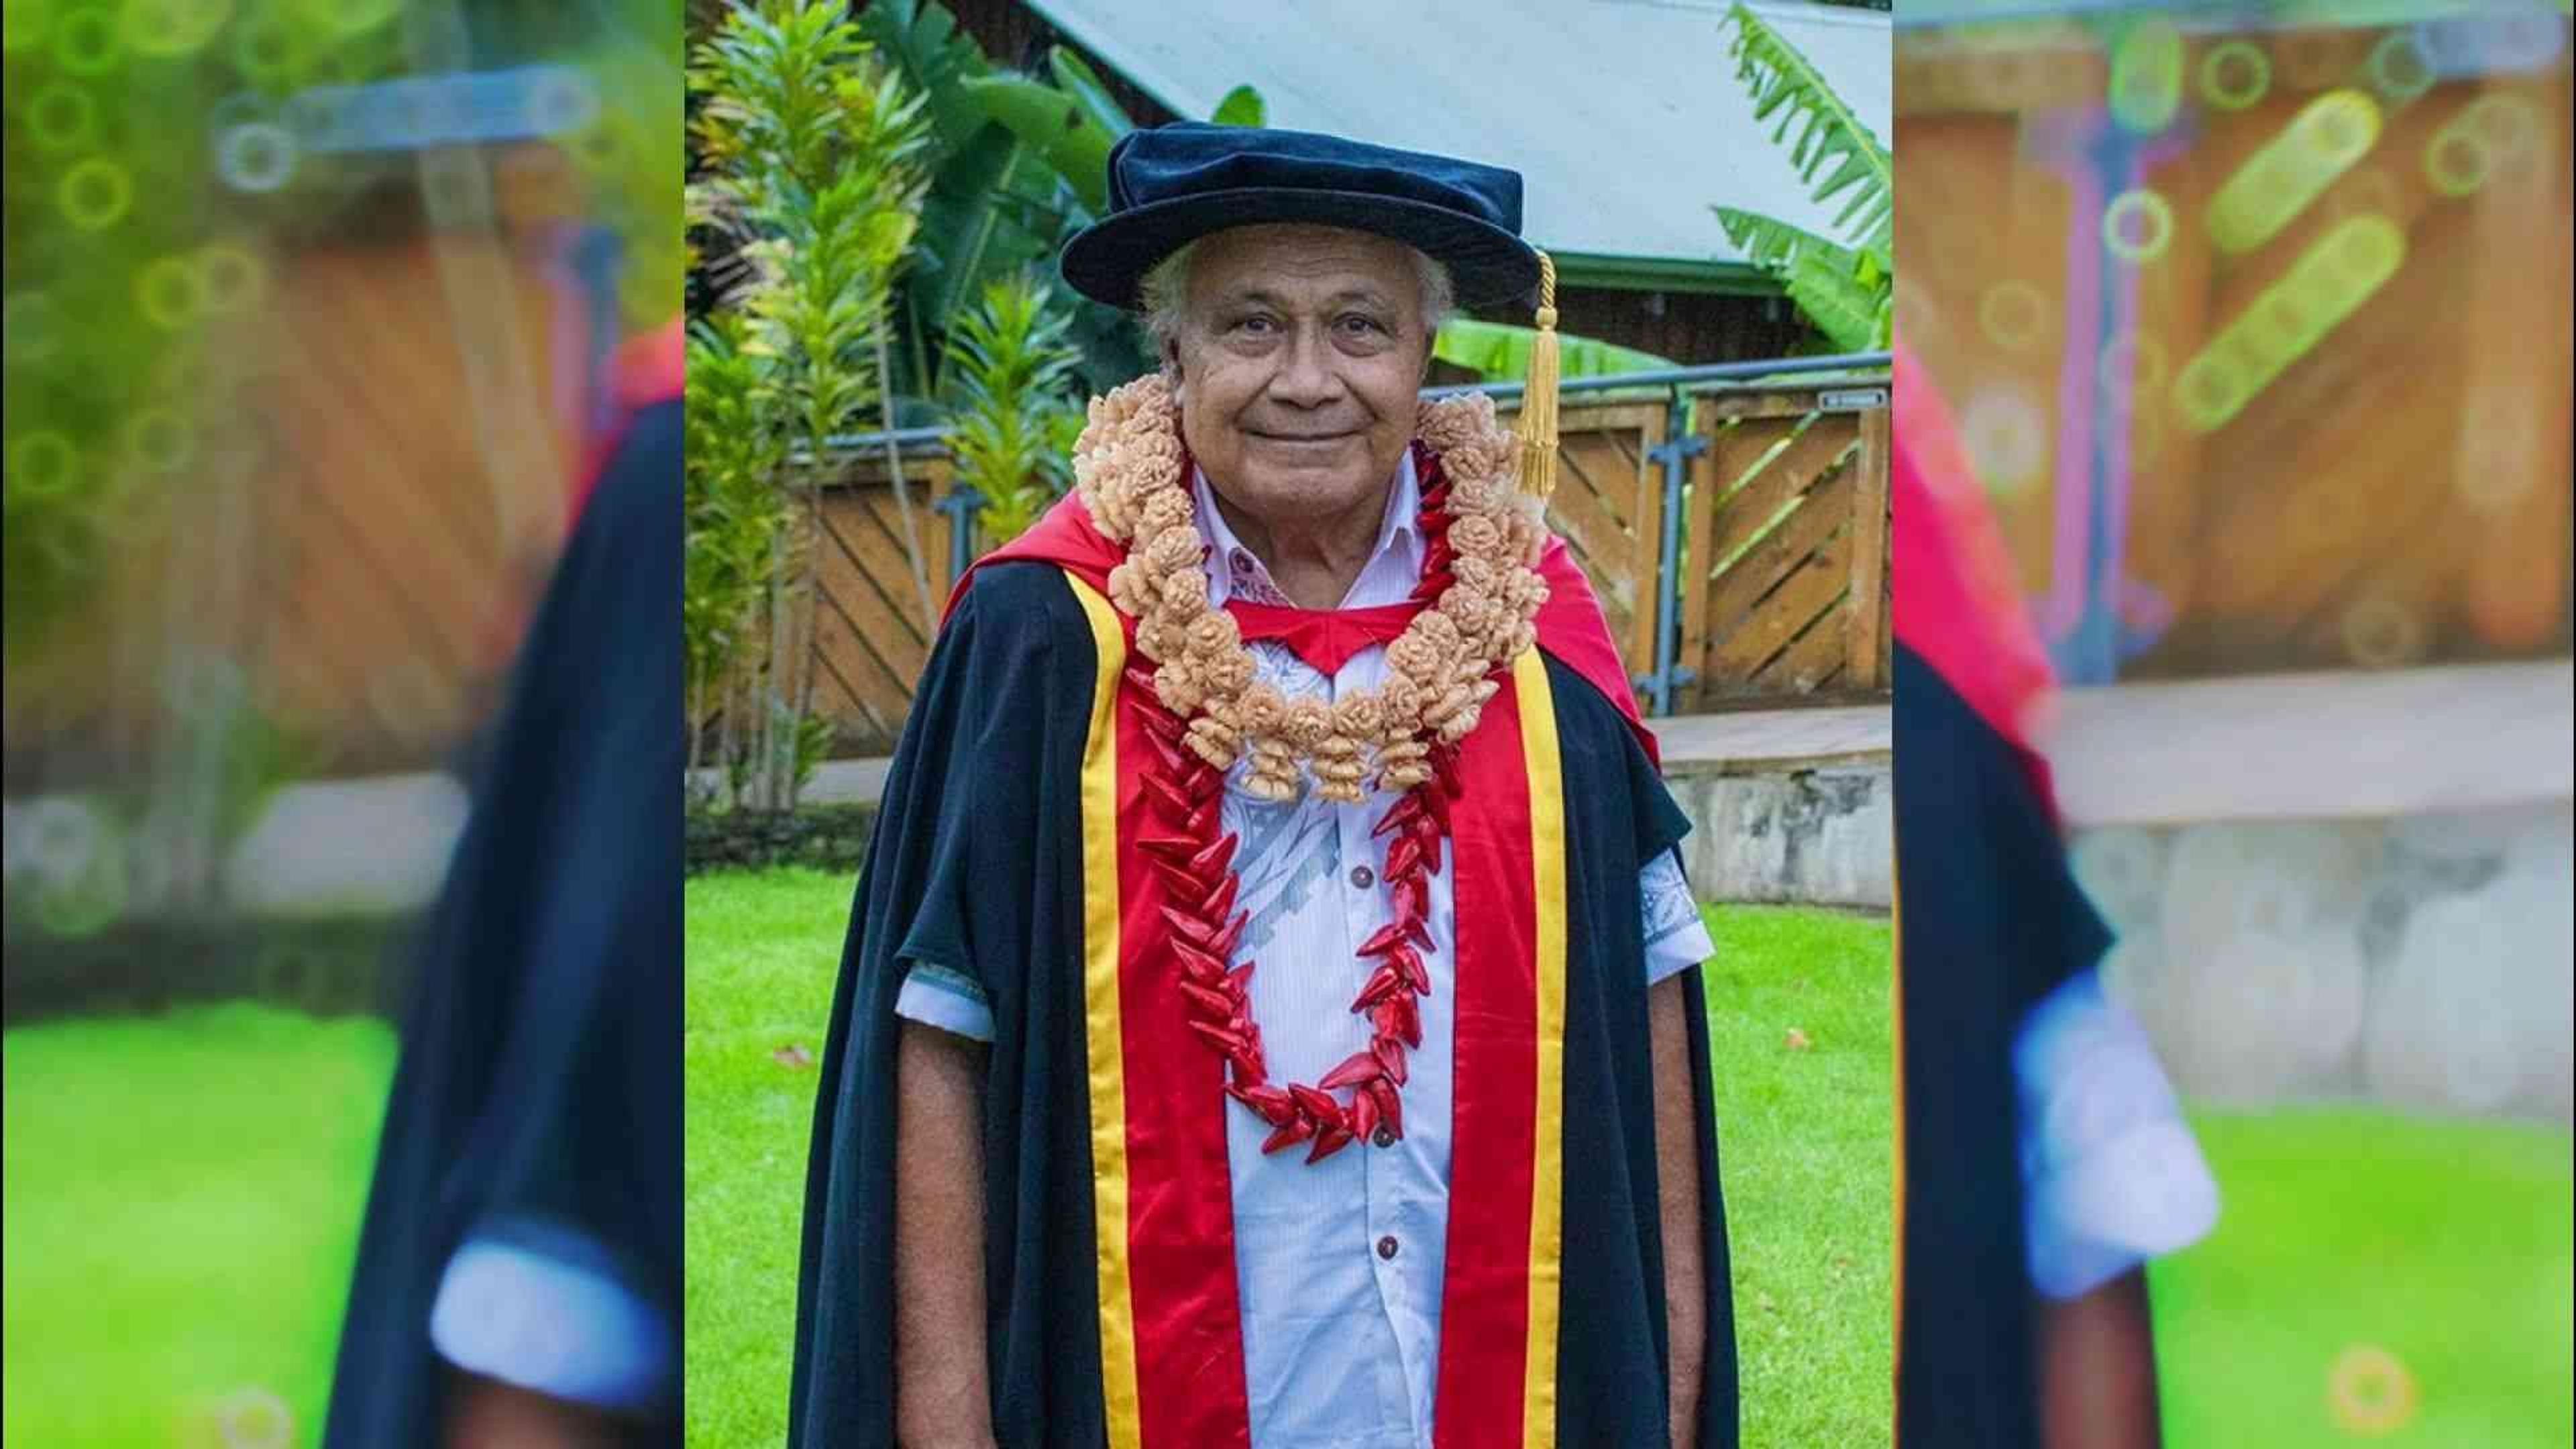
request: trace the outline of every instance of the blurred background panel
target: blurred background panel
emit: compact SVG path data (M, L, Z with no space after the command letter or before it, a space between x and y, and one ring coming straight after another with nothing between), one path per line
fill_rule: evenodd
M314 1441L391 1059L406 925L436 889L460 825L474 748L615 411L609 384L616 349L680 309L680 13L642 0L531 5L433 0L29 0L2 20L5 363L5 745L0 747L6 875L6 1438L9 1444L300 1444Z
M1937 1L1901 13L1896 120L1912 175L1939 179L1942 202L1899 208L1900 327L1952 400L2061 670L2070 682L2565 656L2569 650L2569 76L2564 15L2541 1L2304 7L2267 22L2263 6L2084 9L2081 15L1933 25Z
M2072 827L2077 873L2119 933L2105 985L2140 1017L2187 1101L2223 1194L2217 1234L2154 1270L2166 1430L2172 1444L2567 1443L2576 995L2571 894L2571 207L2569 18L2550 0L2352 0L2339 4L2107 5L1911 0L1899 9L1893 68L1901 155L1896 325L1943 398L2010 548L2025 603L2069 689L2043 728Z

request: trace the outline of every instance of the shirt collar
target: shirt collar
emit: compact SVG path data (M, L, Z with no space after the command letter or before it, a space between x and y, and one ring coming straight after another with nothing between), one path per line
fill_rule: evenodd
M1410 446L1401 455L1373 551L1339 607L1350 608L1400 601L1419 575L1424 548L1417 519L1423 502ZM1204 472L1193 466L1196 524L1210 549L1208 570L1211 603L1221 608L1233 596L1264 604L1288 604L1265 565L1240 540L1224 519ZM1385 591L1392 580L1397 592L1392 600L1365 596Z

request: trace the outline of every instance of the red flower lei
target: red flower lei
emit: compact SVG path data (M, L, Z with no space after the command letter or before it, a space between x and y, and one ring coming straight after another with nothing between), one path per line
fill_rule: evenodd
M1316 1163L1357 1139L1389 1147L1403 1135L1401 1092L1409 1076L1407 1053L1423 1042L1417 1000L1432 989L1422 951L1434 948L1428 921L1431 876L1439 871L1449 826L1448 802L1460 793L1455 747L1434 745L1428 757L1434 778L1403 793L1376 824L1371 838L1387 837L1381 873L1395 917L1356 948L1359 958L1377 963L1351 1007L1371 1021L1372 1041L1313 1084L1272 1083L1245 986L1256 963L1231 964L1250 914L1236 908L1241 876L1231 867L1238 839L1221 831L1224 772L1182 746L1187 723L1160 703L1152 671L1130 664L1128 708L1136 710L1154 751L1140 777L1162 831L1139 841L1172 899L1162 907L1170 953L1189 1028L1226 1064L1225 1092L1274 1128L1261 1147L1265 1153L1311 1142L1306 1162ZM1412 596L1429 601L1448 585L1447 483L1434 458L1427 465L1419 523L1427 541L1422 577ZM1347 1102L1332 1093L1349 1088Z

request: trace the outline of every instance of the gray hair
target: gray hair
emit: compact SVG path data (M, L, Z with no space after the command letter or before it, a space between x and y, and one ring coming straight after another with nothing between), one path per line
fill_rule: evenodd
M1185 315L1190 263L1198 244L1193 240L1153 266L1140 281L1140 300L1147 330L1159 348L1171 343L1179 336ZM1426 335L1442 326L1455 309L1454 282L1448 267L1420 250L1408 247L1419 281L1421 306Z

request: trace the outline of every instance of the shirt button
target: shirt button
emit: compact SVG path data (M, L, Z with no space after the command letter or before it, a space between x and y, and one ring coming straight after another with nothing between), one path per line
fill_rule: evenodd
M1391 1147L1397 1139L1393 1129L1384 1125L1379 1125L1373 1135L1374 1145L1382 1149Z
M1400 1244L1393 1235L1380 1237L1376 1245L1377 1254L1383 1259L1391 1260L1398 1254Z
M1362 865L1353 868L1349 875L1349 879L1353 887L1364 890L1370 888L1375 882L1375 874L1368 866Z

